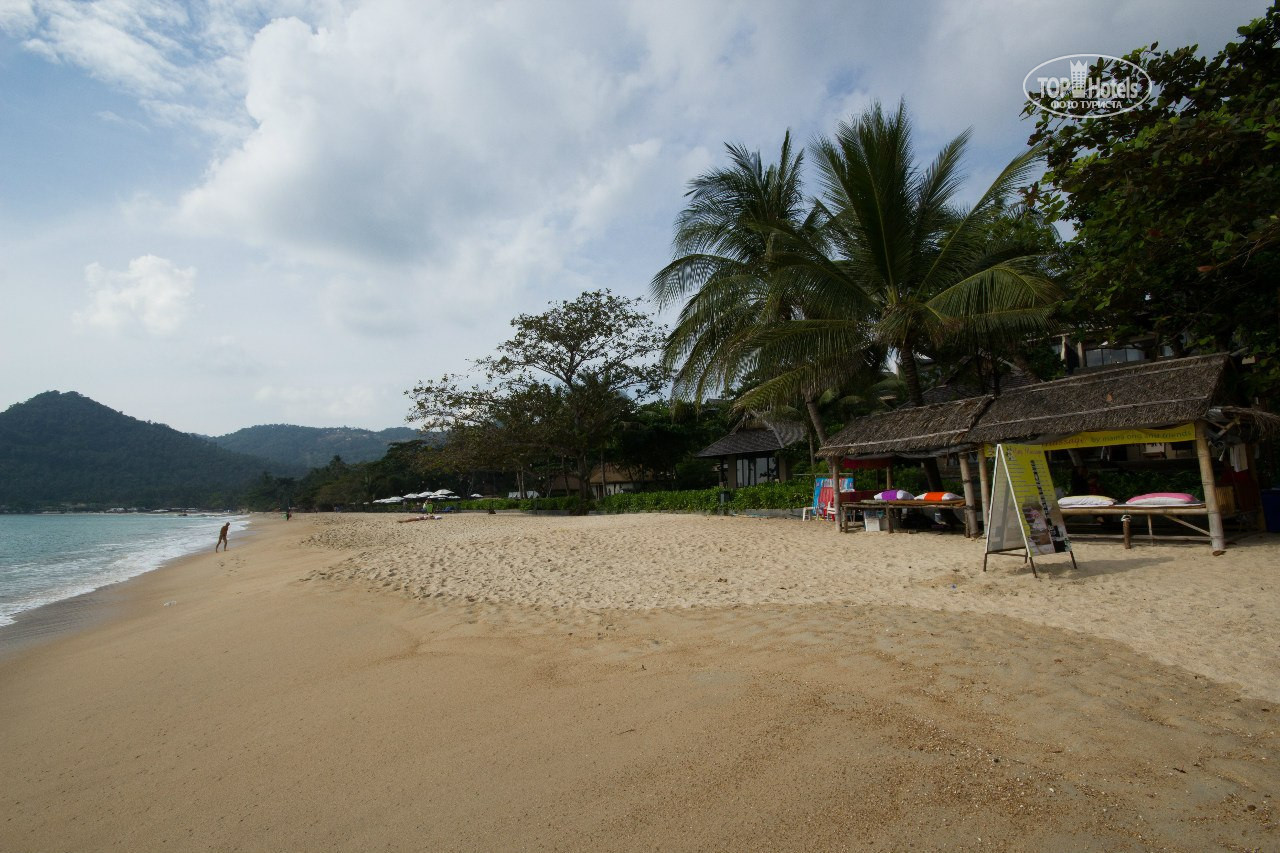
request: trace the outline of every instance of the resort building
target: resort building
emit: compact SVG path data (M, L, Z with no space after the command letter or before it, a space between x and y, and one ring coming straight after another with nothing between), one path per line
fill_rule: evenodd
M698 452L696 457L716 460L721 489L730 489L770 482L784 482L790 478L789 465L782 451L805 440L808 434L804 425L794 421L783 421L756 417L747 420L731 433Z

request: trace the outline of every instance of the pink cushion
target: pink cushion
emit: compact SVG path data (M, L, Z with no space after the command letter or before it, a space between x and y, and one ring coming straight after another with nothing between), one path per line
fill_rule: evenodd
M1137 496L1129 499L1126 503L1132 505L1178 505L1200 503L1194 496L1184 493L1176 493L1156 492Z

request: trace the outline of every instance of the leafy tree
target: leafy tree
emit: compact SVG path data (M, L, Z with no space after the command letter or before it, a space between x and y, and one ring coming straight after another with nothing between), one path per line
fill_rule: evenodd
M677 401L674 405L659 399L639 407L622 423L607 457L621 465L647 472L671 489L687 482L691 488L714 485L717 480L709 461L699 459L692 465L686 465L697 451L723 436L730 426L720 410L702 409Z
M460 440L489 442L488 459L528 464L540 453L564 460L565 470L577 476L581 501L589 500L588 477L597 452L611 440L621 420L641 401L658 393L668 374L653 360L663 344L664 334L640 308L638 302L603 291L585 292L576 299L552 304L549 310L537 315L520 314L512 322L514 337L500 345L497 354L473 362L485 375L485 384L464 387L457 376L421 384L409 392L415 403L409 419L460 433Z
M1124 58L1145 68L1155 85L1155 96L1129 112L1077 122L1041 113L1031 140L1045 149L1049 169L1040 182L1038 204L1075 227L1067 256L1077 289L1070 305L1079 324L1120 341L1153 333L1177 354L1244 347L1258 358L1255 392L1273 395L1280 389L1280 274L1280 206L1280 7L1273 5L1264 16L1237 30L1242 37L1211 58L1199 57L1196 45L1159 52L1155 43ZM1118 79L1126 72L1118 63L1105 61L1092 68L1090 76Z

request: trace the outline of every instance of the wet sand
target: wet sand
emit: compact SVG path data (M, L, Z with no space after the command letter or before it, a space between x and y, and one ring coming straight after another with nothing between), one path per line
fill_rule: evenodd
M980 546L956 536L861 534L839 537L815 523L670 516L562 518L468 515L399 526L392 517L261 519L254 539L224 555L200 555L124 585L128 594L108 620L0 659L1 849L10 850L781 850L1274 850L1280 837L1273 798L1280 785L1275 639L1280 542L1257 536L1215 561L1206 548L1081 546L1079 573L1052 563L1040 582L1007 557L983 576Z

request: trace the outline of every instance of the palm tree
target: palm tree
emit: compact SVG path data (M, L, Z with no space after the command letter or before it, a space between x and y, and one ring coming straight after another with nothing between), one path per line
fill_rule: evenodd
M765 166L759 154L738 145L726 145L731 166L712 170L694 179L686 196L690 200L676 220L675 259L655 275L651 283L652 296L660 308L685 299L664 353L666 364L675 370L677 395L699 399L727 388L753 369L754 348L745 342L759 326L789 318L795 308L770 283L777 234L801 227L807 211L799 177L804 154L793 151L789 131L784 137L778 163Z
M664 352L665 365L675 373L674 396L698 401L750 379L754 383L748 394L735 402L738 410L779 408L789 401L803 399L819 441L826 441L817 398L846 371L847 347L866 344L865 333L852 339L843 328L846 351L837 359L816 359L787 345L787 331L812 317L800 300L799 280L789 271L797 239L807 246L822 245L816 212L803 195L800 172L804 154L793 150L789 131L784 137L777 163L765 166L759 153L738 145L727 145L731 165L704 173L690 183L689 202L676 221L675 257L650 283L655 302L661 307L685 300Z
M924 404L917 356L948 343L975 348L1044 331L1060 291L1041 266L1042 249L995 237L1014 191L1030 174L1040 153L1034 148L1013 159L971 207L964 209L955 201L963 179L959 168L970 133L957 135L924 170L916 166L905 105L890 116L876 103L855 121L840 124L834 139L820 138L814 145L823 197L806 210L798 175L804 158L791 150L789 133L784 139L779 164L764 168L758 155L730 145L731 167L706 173L691 184L690 202L677 221L676 259L653 278L652 289L659 306L687 297L665 353L668 366L677 366L676 393L698 398L749 377L757 381L736 400L738 408L762 410L803 398L820 441L825 441L818 406L823 398L840 397L840 389L876 383L886 350L896 352L908 403ZM939 488L935 464L927 467L931 488Z
M968 130L947 143L926 169L915 165L910 123L903 103L889 116L877 102L856 121L840 123L834 139L821 138L813 145L823 189L823 233L832 252L797 257L796 261L808 274L805 302L835 317L851 290L859 290L876 304L875 339L896 351L910 403L924 404L917 358L926 348L948 341L987 341L1044 332L1061 291L1042 268L1040 251L1007 244L993 245L993 225L1008 214L1008 200L1031 173L1041 152L1033 148L1013 158L970 208L961 208L956 199L962 180L960 163L969 138ZM820 336L808 345L815 352L825 351Z

